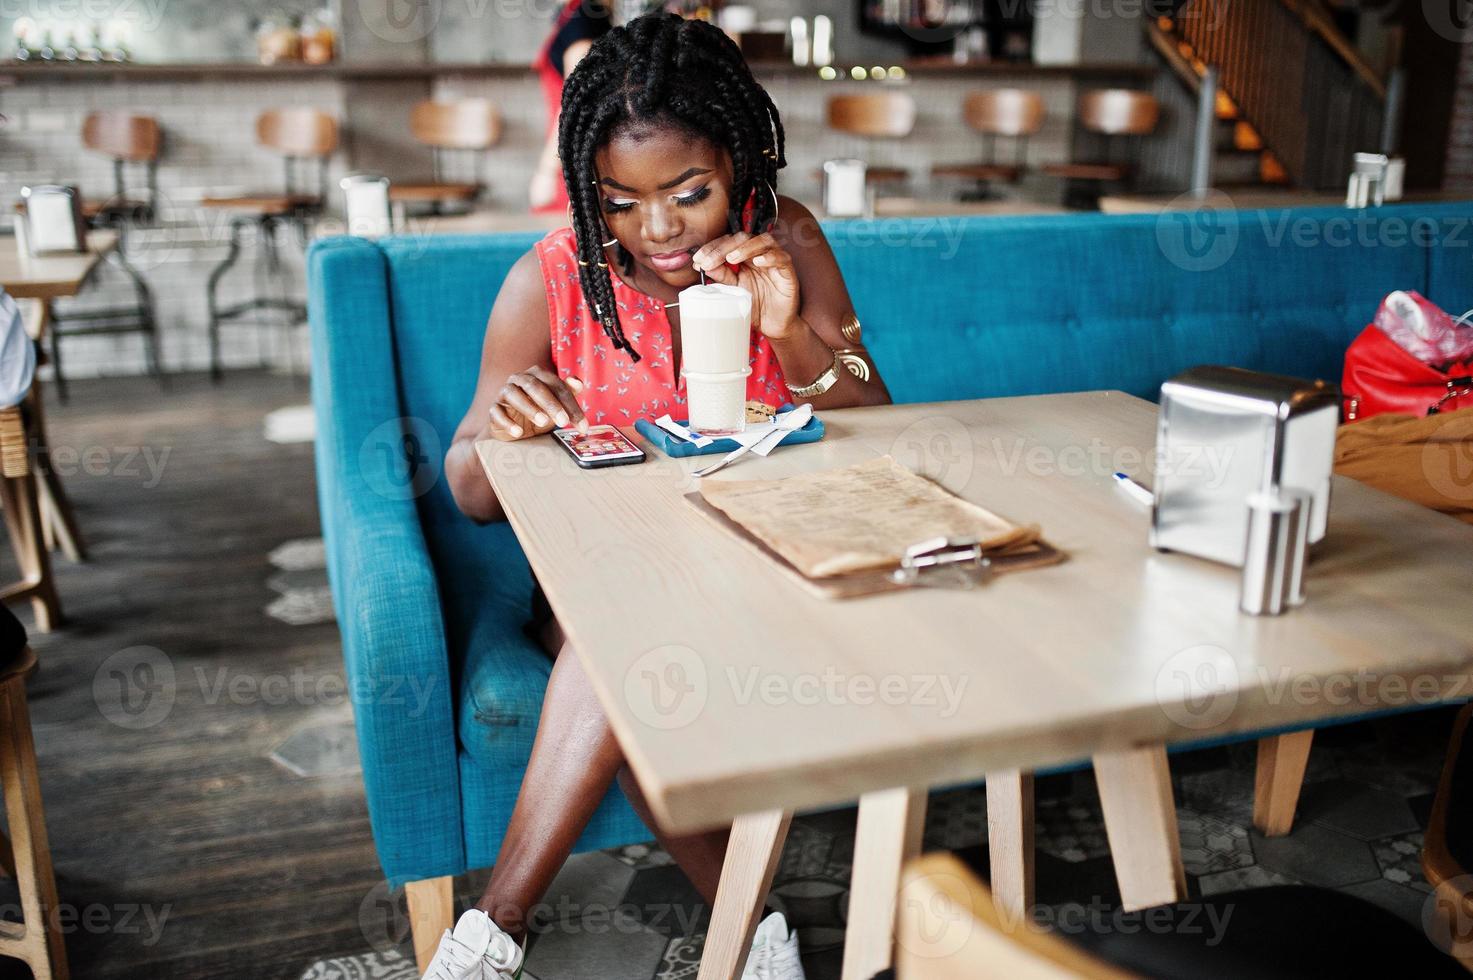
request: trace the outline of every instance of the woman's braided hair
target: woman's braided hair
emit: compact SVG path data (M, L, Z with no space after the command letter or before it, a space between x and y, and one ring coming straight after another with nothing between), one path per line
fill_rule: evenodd
M674 125L727 150L732 160L734 181L730 199L729 228L740 229L745 204L752 202L751 232L769 228L776 218L776 176L786 164L783 127L775 104L751 73L738 47L725 33L708 23L658 12L640 17L598 39L565 82L557 142L569 199L583 291L606 335L636 363L640 358L623 333L602 243L606 236L594 156L619 128L634 123ZM620 247L618 257L628 275L633 258Z

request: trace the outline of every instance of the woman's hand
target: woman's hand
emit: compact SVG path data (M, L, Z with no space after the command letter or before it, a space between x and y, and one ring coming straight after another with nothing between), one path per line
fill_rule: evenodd
M769 233L753 236L744 231L710 241L693 255L693 266L715 282L744 288L753 295L753 320L770 340L785 340L799 328L800 293L798 280L792 256Z
M587 421L575 397L585 386L581 379L570 375L565 382L553 372L539 366L535 366L509 376L497 395L497 401L490 407L488 436L503 441L513 441L549 432L553 429L575 425L582 431L587 430Z

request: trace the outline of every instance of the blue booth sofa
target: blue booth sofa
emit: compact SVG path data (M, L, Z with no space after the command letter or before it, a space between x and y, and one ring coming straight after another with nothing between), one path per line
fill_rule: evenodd
M441 473L442 456L473 394L487 316L505 273L539 236L516 234L368 240L338 237L315 242L308 257L320 508L375 840L385 874L392 884L422 883L493 864L532 742L550 662L522 632L532 588L528 566L508 525L476 526L458 513ZM1457 314L1473 305L1473 204L1399 206L1356 212L1338 208L1149 216L1072 215L1032 218L896 219L825 226L865 328L865 339L898 403L1110 388L1154 398L1163 379L1195 364L1218 363L1338 381L1343 353L1388 291L1415 288ZM579 842L580 851L649 839L616 786Z

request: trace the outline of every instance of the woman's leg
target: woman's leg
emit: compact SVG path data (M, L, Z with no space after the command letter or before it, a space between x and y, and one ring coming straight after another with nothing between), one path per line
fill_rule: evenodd
M639 814L708 902L713 902L725 850L726 832L676 838L656 831L643 797L624 765L624 759L580 662L554 625L543 638L558 651L550 677L529 764L488 885L477 907L488 913L501 929L520 942L528 930L527 914L541 899L617 775L625 769L622 784Z

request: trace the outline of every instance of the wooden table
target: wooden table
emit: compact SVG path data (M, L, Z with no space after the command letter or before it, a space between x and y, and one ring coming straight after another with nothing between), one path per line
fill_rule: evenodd
M1237 574L1229 568L1148 548L1148 513L1111 485L1115 469L1150 475L1156 407L1122 393L1100 392L824 412L826 441L727 468L712 479L770 478L854 463L886 454L1011 520L1040 523L1048 540L1071 555L1066 564L1004 576L977 592L918 590L840 602L811 597L688 505L695 460L669 460L654 450L643 465L580 472L548 438L479 447L483 463L553 608L589 673L627 757L662 824L679 833L737 820L700 976L735 977L792 810L861 800L844 976L866 978L889 962L894 896L901 863L918 848L926 788L988 778L994 888L1020 890L1030 878L1032 769L1093 759L1123 899L1131 909L1176 899L1184 886L1164 744L1308 723L1403 704L1414 679L1419 703L1473 695L1473 528L1345 479L1336 479L1330 533L1307 574L1308 605L1279 618L1252 618L1237 613ZM1361 699L1337 697L1336 678L1380 678Z
M112 231L93 231L88 234L88 251L75 254L32 256L19 253L15 236L0 237L0 284L15 298L49 301L57 298L75 296L91 276L99 262L117 246L117 233Z

